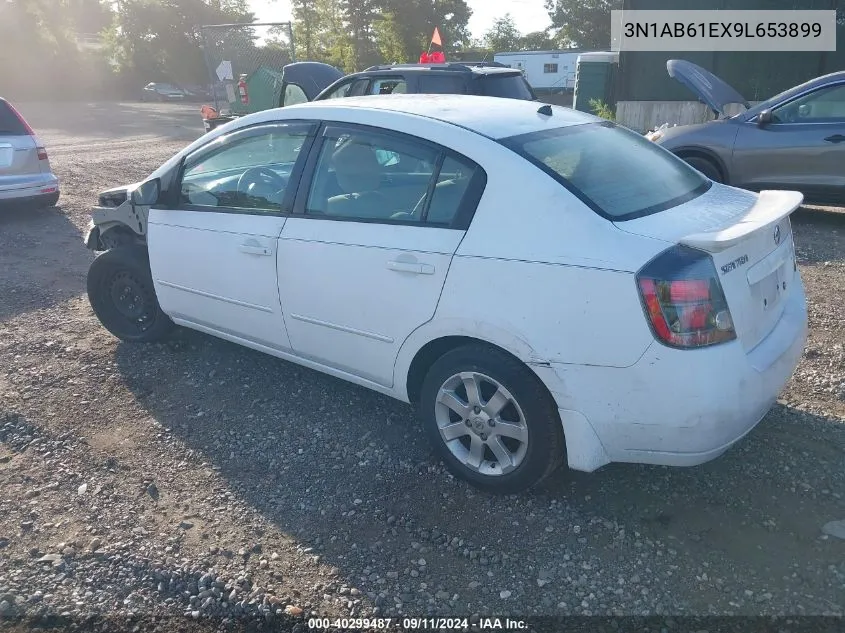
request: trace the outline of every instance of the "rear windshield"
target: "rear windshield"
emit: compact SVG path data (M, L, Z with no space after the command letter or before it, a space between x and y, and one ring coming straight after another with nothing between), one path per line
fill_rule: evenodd
M23 124L5 101L0 99L0 135L7 136L26 136L28 133Z
M465 94L466 91L465 80L463 76L436 75L421 75L418 79L418 92L424 94Z
M479 84L479 94L485 96L499 97L526 100L533 100L537 97L521 73L507 74L498 74L480 75L476 80Z
M613 221L628 220L658 212L681 204L702 194L711 186L711 182L680 159L634 132L607 122L601 122L558 128L502 139L502 143L527 159L559 181L595 211Z

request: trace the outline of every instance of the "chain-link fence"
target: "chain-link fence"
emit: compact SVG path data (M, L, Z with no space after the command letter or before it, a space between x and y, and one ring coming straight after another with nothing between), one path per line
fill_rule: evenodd
M296 60L291 22L277 23L260 23L207 25L202 27L205 59L213 89L212 94L215 109L219 111L227 110L237 114L245 114L279 105L278 93L281 89L281 74L284 66ZM247 84L249 97L247 102L239 97L238 83L243 78Z

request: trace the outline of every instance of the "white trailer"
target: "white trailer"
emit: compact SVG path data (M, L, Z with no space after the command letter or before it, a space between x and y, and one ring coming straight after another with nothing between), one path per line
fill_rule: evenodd
M573 90L575 85L576 68L578 55L583 51L570 49L568 50L533 51L502 52L494 54L494 61L515 68L523 69L526 79L533 88L541 90Z

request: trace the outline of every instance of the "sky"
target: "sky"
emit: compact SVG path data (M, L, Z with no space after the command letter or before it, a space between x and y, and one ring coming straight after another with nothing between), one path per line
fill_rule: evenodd
M469 25L473 37L480 38L491 27L494 20L509 12L514 19L519 30L524 34L535 31L542 30L550 25L550 19L544 7L544 0L466 0L473 12ZM291 17L290 0L249 0L250 7L259 21L288 21Z

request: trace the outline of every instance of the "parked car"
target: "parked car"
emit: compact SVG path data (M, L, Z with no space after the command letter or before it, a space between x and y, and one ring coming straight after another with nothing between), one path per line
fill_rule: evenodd
M362 72L345 75L332 66L315 62L300 62L286 66L283 70L279 106L283 107L310 101L319 101L353 96L399 94L466 94L530 100L536 100L536 95L521 71L498 63L451 63L405 64L374 66ZM223 116L205 120L206 131L232 120L236 116ZM250 108L254 111L268 107L275 107L275 104L256 104L251 101Z
M165 102L184 101L188 96L186 92L177 86L167 83L159 83L153 82L146 85L143 89L141 96L141 101L152 101Z
M184 94L186 99L193 102L204 102L213 99L213 94L210 86L205 86L197 84L191 84L187 85L181 85L177 86Z
M45 147L39 140L34 131L19 112L6 100L0 97L0 207L16 206L47 207L56 205L60 195L58 178L52 171Z
M752 107L736 90L708 71L685 60L670 60L666 65L670 75L688 87L718 115L717 119L703 124L671 127L651 134L650 138L682 158L712 180L756 191L768 188L786 188L801 191L810 202L845 204L845 71L825 75L792 88ZM748 109L731 117L726 114L726 105L739 103Z
M442 64L405 64L374 66L364 71L345 76L323 90L314 100L366 95L403 94L463 94L536 100L536 95L521 71L496 63L484 64L446 63Z
M715 183L642 136L582 112L523 100L450 95L339 98L248 115L195 141L156 169L144 182L102 192L86 244L100 253L88 272L88 299L109 332L126 341L155 341L167 336L176 324L230 340L417 405L423 429L453 473L485 489L510 493L538 483L565 459L573 470L592 471L612 461L692 466L717 457L751 430L769 410L801 357L807 332L806 299L795 261L789 215L803 201L800 192L748 192Z

